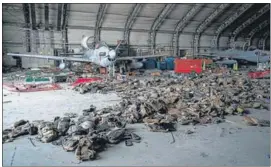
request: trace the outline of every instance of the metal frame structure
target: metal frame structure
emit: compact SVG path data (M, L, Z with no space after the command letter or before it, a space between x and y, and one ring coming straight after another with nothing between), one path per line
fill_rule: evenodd
M32 46L31 44L32 48L31 51L34 52L38 52L38 48L40 44L39 37L39 32L37 30L36 17L35 4L31 3L30 6L31 15L31 19L32 31L31 30L32 38ZM35 44L34 42L35 40Z
M144 4L136 4L133 8L131 12L127 18L126 23L125 21L124 34L124 39L126 42L128 46L128 57L130 54L130 31L136 19L136 18L140 12Z
M61 22L62 10L63 4L58 4L58 8L57 21L57 31L60 31L61 29Z
M69 4L66 4L66 2L63 6L63 15L62 19L63 17L62 24L62 30L66 28L67 27L68 19L68 10Z
M35 30L36 30L36 15L35 8L35 4L31 3L30 5L31 15L31 19L32 29Z
M31 52L31 46L30 33L30 29L29 31L30 25L30 13L29 4L24 3L23 5L22 3L23 7L24 17L26 25L27 30L26 31L25 33L26 37L26 42L25 40L26 44L26 52Z
M265 44L267 39L270 35L270 30L269 30L265 32L262 36L258 43L258 47L261 48L261 46L264 51L265 49Z
M162 5L163 9L159 12L149 28L145 29L132 29L137 18L144 4L135 4L129 14L123 19L127 19L123 28L109 27L102 27L106 12L110 4L99 4L99 9L97 13L96 21L95 25L72 25L68 26L67 22L69 4L59 4L56 9L51 8L50 4L46 3L44 7L43 17L44 21L44 27L46 31L54 30L56 29L63 32L63 48L65 48L65 52L67 52L68 43L67 28L71 29L75 28L93 30L95 31L94 37L96 42L100 40L101 31L105 30L122 31L124 39L128 43L128 48L134 46L130 46L130 35L131 31L148 33L148 44L143 46L154 51L158 49L156 34L161 33L172 34L172 38L170 44L172 47L173 56L179 55L179 38L181 34L193 35L193 55L196 55L203 47L199 43L204 41L200 39L202 34L212 36L212 47L219 48L219 42L220 36L225 34L224 31L230 27L236 28L232 32L230 39L234 41L244 32L249 29L248 26L260 21L270 8L270 4L256 5L257 10L253 13L252 8L254 4L244 4L236 5L227 16L220 25L217 26L214 34L210 33L205 33L205 30L215 21L221 16L221 13L228 9L230 4L218 4L215 8L207 6L208 10L212 9L213 11L209 15L205 15L204 21L197 24L200 24L194 32L184 32L185 29L190 22L194 22L193 18L203 9L205 9L204 4L194 4L185 9L189 11L179 19L173 30L161 30L161 25L166 23L167 18L174 9L175 4L168 4ZM35 34L39 28L37 20L40 13L34 10L41 7L32 4L23 4L25 23L23 23L11 20L5 20L5 25L10 24L24 26L24 31L26 32L26 36L24 44L29 52L33 51L35 43L35 38L32 38L32 34ZM251 45L253 37L255 38L255 33L260 34L258 31L266 26L267 19L257 27L259 28L254 29L245 36L249 45ZM49 14L53 10L56 12L57 22L56 28L49 23ZM10 9L17 12L22 10L21 7L13 7L10 4ZM251 17L246 20L242 20L247 13ZM240 19L242 25L233 25ZM206 14L204 10L201 14ZM261 44L261 46L264 40L263 37ZM191 49L188 45L187 49ZM261 6L261 9L257 8ZM247 12L251 10L251 13ZM270 20L268 20L268 21L270 25ZM142 46L144 45L137 45ZM129 48L128 53L129 55Z
M178 55L179 57L178 45L179 47L179 38L180 34L182 31L187 25L192 18L201 10L204 5L202 4L195 4L186 14L177 24L174 30L174 35L173 33L172 40L173 54L174 56Z
M195 56L195 53L198 54L200 39L201 35L203 32L213 20L217 18L226 8L230 6L230 4L222 4L218 6L213 13L206 18L197 28L193 36L193 42L192 40L193 48L193 56Z
M80 26L72 25L68 25L69 30L70 29L74 29L91 30L95 30L95 27L91 26ZM124 29L124 28L108 27L101 27L101 30L118 31L122 31L123 33ZM172 30L163 30L159 29L161 30L157 30L157 32L162 33L168 34L172 34L172 36L175 32ZM147 33L150 31L146 29L134 29L133 27L132 31L135 32L142 32ZM192 32L184 32L183 30L182 34L191 35L195 34ZM14 23L6 22L6 24L14 25ZM205 33L205 34L210 36L214 34L209 33Z
M242 4L239 8L236 13L235 13L229 17L228 17L224 23L220 25L218 29L216 31L214 37L213 35L213 40L212 47L217 48L215 49L219 49L219 39L221 35L222 32L236 20L245 12L254 4Z
M127 18L127 19L125 23L124 32L124 40L128 42L126 43L129 44L130 31L135 21L135 20L143 6L143 4L136 4L133 8L133 9Z
M44 4L44 13L45 19L44 17L45 21L45 30L49 30L49 4Z
M165 6L155 19L150 29L148 41L149 41L150 48L153 53L155 53L156 37L157 30L159 29L165 19L173 10L176 4L166 4Z
M95 28L94 37L94 41L96 42L100 41L100 34L102 25L105 15L107 9L109 5L110 4L100 4L99 9L97 15Z
M252 40L255 34L261 30L269 25L270 25L270 20L268 20L270 19L266 20L261 23L256 27L250 31L246 39L246 44L247 42L248 46L251 46Z
M68 53L68 34L67 30L68 18L68 14L69 4L64 4L63 7L63 14L62 31L63 43L64 41L63 49L64 53Z
M255 21L266 12L269 10L270 10L270 6L271 5L267 4L259 10L248 19L239 26L232 32L230 37L229 38L229 45L233 47L236 39L241 32L252 23Z

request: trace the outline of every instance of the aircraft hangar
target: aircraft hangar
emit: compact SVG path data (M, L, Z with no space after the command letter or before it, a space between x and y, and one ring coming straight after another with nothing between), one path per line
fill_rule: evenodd
M217 3L179 3L175 4L165 3L129 3L125 4L113 3L3 3L2 8L3 114L3 165L45 166L74 165L90 166L95 165L104 166L163 165L176 166L227 165L232 166L270 165L270 4L264 3Z

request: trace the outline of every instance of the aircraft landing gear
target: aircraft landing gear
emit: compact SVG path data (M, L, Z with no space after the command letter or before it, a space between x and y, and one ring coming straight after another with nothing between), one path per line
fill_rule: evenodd
M110 66L109 67L109 77L111 80L114 76L115 78L115 65L114 64Z

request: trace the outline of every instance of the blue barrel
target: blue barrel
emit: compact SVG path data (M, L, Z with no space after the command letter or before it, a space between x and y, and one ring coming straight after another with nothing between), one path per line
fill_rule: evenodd
M166 63L166 66L168 70L174 70L174 62L175 58L171 57L169 57L165 59Z
M147 69L155 69L156 67L156 61L153 59L149 59L145 62L144 63L144 67Z
M157 68L161 70L166 70L167 66L167 63L164 61L160 62L157 62Z
M143 69L146 69L147 67L147 61L143 61Z

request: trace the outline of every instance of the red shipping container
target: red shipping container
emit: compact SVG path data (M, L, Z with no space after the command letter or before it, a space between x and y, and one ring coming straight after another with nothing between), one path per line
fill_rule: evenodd
M175 65L174 69L175 73L189 73L193 72L200 73L202 72L202 59L175 59Z

